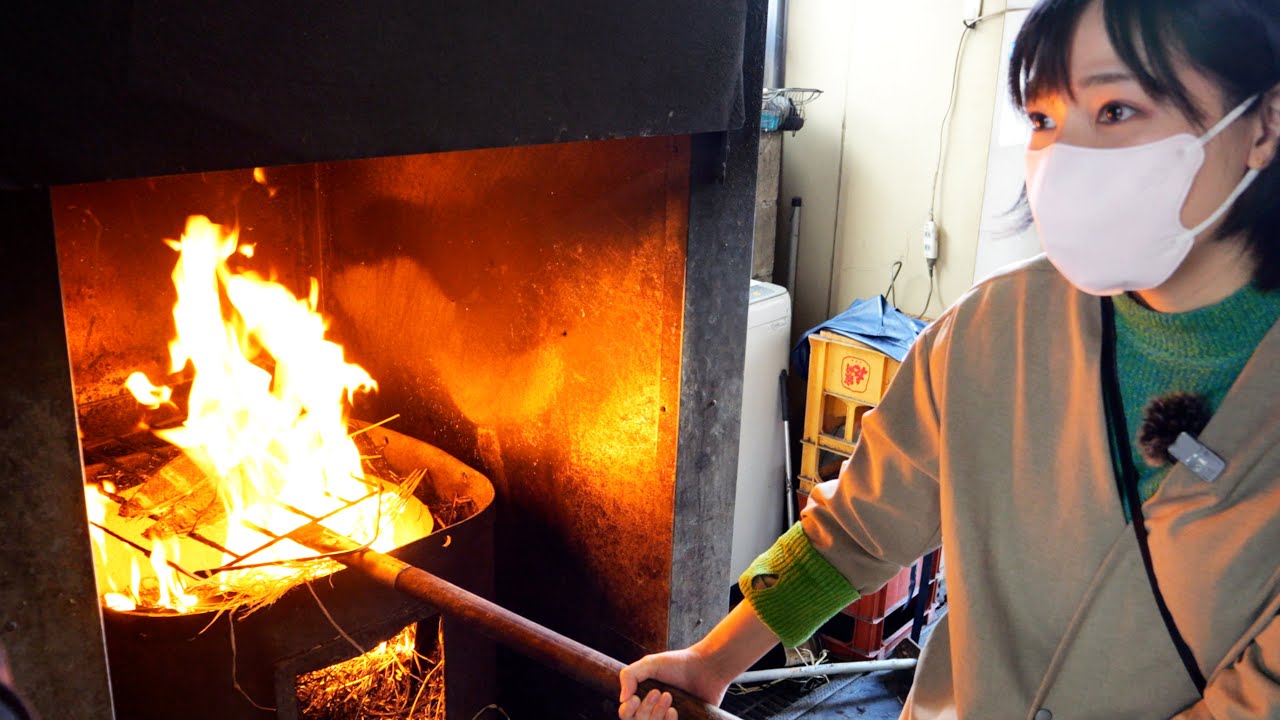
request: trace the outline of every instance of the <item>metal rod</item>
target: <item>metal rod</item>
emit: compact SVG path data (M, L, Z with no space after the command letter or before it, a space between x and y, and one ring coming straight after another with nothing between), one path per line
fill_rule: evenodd
M798 257L798 248L800 240L800 230L802 201L802 197L796 196L791 199L792 210L790 222L789 243L788 251L789 255L787 289L791 295L792 306L794 307L796 300L797 289L796 289Z
M811 665L746 672L734 679L733 684L746 684L775 681L779 680L808 678L817 676L875 672L889 670L913 669L918 664L915 658L872 661Z
M193 530L187 537L204 545L224 555L235 555L229 549L197 532ZM154 516L149 516L153 519L160 519Z
M288 538L288 535L280 535L247 520L240 520L241 524L248 529L270 539L266 542L243 554L226 553L235 557L231 562L202 572L209 576L226 571L247 569L276 564L283 561L271 561L263 563L243 564L243 561ZM309 520L309 525L321 523L330 518L378 495L378 493L370 493L355 501L342 501L346 504L318 517L305 512L294 506L272 498L271 503ZM300 558L300 560L307 560L311 558Z
M625 665L617 660L529 620L423 570L379 552L357 548L352 540L338 535L320 526L310 525L290 533L289 538L319 552L331 553L348 551L334 558L341 563L362 572L377 581L413 597L430 603L443 614L468 623L493 640L613 697L620 692L618 674ZM672 694L673 704L682 720L735 720L739 719L676 688L646 681L639 686L641 696L652 687Z
M789 18L789 0L777 0L776 15L776 21L775 74L777 87L787 87L786 74L787 37Z
M151 554L151 550L147 549L109 528L96 522L90 521L90 525L102 531L106 534L129 546L143 555L149 558ZM201 578L172 561L166 560L166 564L176 571L194 580L200 581Z
M780 389L781 421L783 433L784 459L784 485L786 516L786 527L789 528L796 523L796 498L793 484L791 446L791 438L789 426L789 413L788 372L784 368L780 373L779 380Z

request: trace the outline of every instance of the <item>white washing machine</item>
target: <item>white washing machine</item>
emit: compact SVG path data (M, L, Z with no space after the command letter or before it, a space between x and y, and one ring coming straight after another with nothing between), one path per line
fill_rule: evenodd
M731 555L731 578L734 582L758 555L769 547L785 529L785 462L779 375L788 365L791 329L791 305L789 295L783 287L753 280L750 287L735 509Z

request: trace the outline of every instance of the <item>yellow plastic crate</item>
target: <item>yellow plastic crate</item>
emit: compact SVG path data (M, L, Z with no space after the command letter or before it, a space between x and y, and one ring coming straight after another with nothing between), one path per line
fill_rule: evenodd
M807 401L813 401L818 393L827 393L847 400L872 406L878 404L899 366L899 362L857 341L829 331L824 331L809 337L811 353L810 358L808 394ZM815 377L821 380L819 385L814 382Z
M828 453L848 457L856 443L863 414L879 402L900 365L897 361L853 339L828 331L809 336L811 351L805 410L800 477L800 488L804 493L830 476L820 467L823 455Z
M805 495L809 495L818 482L811 478L802 476L800 479L799 492Z
M802 492L808 493L814 485L832 478L838 474L839 464L833 460L842 460L852 454L852 446L848 447L847 451L843 452L818 446L807 442L802 442L801 451L802 452L799 485ZM831 458L832 454L843 457Z

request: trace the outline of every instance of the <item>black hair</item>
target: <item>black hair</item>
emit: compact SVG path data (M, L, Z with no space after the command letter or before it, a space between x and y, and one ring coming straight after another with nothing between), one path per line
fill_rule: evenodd
M1146 92L1156 99L1170 102L1192 123L1207 130L1207 120L1220 117L1253 95L1264 95L1280 83L1280 0L1041 0L1031 11L1016 40L1009 71L1010 90L1017 106L1051 92L1071 93L1069 64L1072 41L1082 13L1094 2L1100 1L1111 45ZM1218 232L1218 239L1242 234L1257 263L1254 281L1263 290L1280 290L1280 156L1268 166L1228 212ZM1199 108L1175 71L1179 63L1185 63L1217 84L1224 96L1224 108ZM1260 100L1249 110L1256 113Z

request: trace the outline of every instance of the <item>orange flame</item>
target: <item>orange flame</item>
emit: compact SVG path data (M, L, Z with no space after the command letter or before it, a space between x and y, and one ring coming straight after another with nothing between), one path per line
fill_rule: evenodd
M212 479L228 516L217 525L226 532L217 542L229 551L219 559L228 566L251 554L245 562L256 565L309 557L315 553L287 540L268 545L269 534L284 535L315 517L332 516L323 524L335 531L380 550L394 549L399 539L390 530L399 498L363 475L361 456L347 429L347 409L357 393L376 389L376 383L363 368L345 361L342 347L324 338L327 324L317 310L318 287L313 279L308 298L299 299L284 287L248 272L232 272L226 261L239 247L238 235L201 216L190 217L181 240L165 242L180 254L172 275L178 297L173 313L177 333L169 347L172 373L191 367L194 373L184 425L155 433L182 450L205 477ZM113 564L104 527L120 498L105 486L100 493L90 486L86 491L99 565L100 590L108 607L127 609L132 605L187 611L200 601L190 590L195 581L173 570L207 548L184 549L184 539L174 535L150 538L150 576L144 577L134 557L126 590L121 563ZM171 400L172 390L135 372L125 384L140 404L154 408ZM298 577L296 567L256 568L252 577L261 582L264 572L283 581ZM219 591L232 591L247 570L218 573Z

